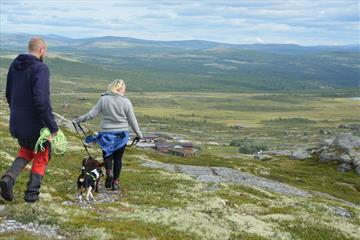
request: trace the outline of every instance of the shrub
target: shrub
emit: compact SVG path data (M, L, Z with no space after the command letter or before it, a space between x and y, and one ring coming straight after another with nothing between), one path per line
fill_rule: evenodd
M257 142L257 141L245 138L243 139L235 139L231 141L230 146L238 146L239 148L239 152L245 154L252 154L256 153L261 150L265 151L268 150L268 146L263 142Z

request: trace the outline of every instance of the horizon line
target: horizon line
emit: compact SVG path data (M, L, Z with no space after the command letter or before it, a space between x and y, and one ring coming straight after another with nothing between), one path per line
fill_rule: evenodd
M243 43L223 42L210 40L198 39L173 40L164 40L146 39L134 37L126 36L104 35L99 36L83 37L72 37L59 34L32 34L24 32L16 32L12 33L6 32L1 32L0 30L0 39L2 34L14 35L19 34L24 34L32 36L56 36L71 39L81 40L82 39L92 39L109 37L118 38L128 38L132 39L145 41L162 42L177 42L198 41L214 43L232 45L293 45L303 47L332 47L353 46L360 46L360 43L339 44L325 45L305 45L298 43L290 43L292 42L286 43L273 42L269 43L263 42Z

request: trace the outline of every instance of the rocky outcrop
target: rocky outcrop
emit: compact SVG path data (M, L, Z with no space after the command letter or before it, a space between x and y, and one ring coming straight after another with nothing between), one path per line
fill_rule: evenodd
M332 161L336 161L342 164L337 169L342 172L350 171L353 167L358 175L360 175L360 137L354 136L350 133L340 134L335 137L335 138L323 140L320 144L319 148L315 151L319 156L319 161L323 163Z
M305 149L300 148L298 149L297 149L291 152L290 159L297 160L302 160L307 159L311 157L310 153Z
M27 232L31 235L36 235L47 238L48 239L66 239L62 236L58 235L57 231L58 227L56 226L44 225L40 225L36 223L31 223L25 224L18 222L15 220L4 220L0 225L0 233L23 231Z
M238 184L246 186L259 188L265 190L287 195L294 196L308 197L313 196L308 192L289 185L272 180L261 177L254 176L254 175L237 170L224 167L208 167L187 165L177 164L170 164L147 160L141 166L158 169L162 169L171 172L180 173L192 176L198 180L202 182L213 183L231 183Z
M265 151L262 153L266 155L279 156L286 156L293 160L302 160L310 158L311 156L310 152L305 148L297 148L299 149L291 150L275 150Z

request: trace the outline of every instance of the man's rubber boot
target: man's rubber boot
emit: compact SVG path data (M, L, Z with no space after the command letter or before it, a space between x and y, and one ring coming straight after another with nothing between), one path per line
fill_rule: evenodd
M0 183L1 193L0 191L2 198L3 198L7 201L12 201L14 197L13 192L13 187L15 184L17 178L21 171L28 163L28 161L22 158L18 157L13 162L11 166L1 179Z
M12 201L14 197L13 192L13 190L14 182L12 178L6 175L4 176L3 176L0 182L1 194L2 198L7 201Z
M40 191L41 183L43 176L39 174L31 172L30 174L30 178L27 184L27 189L25 192L24 200L27 202L34 202L38 200Z

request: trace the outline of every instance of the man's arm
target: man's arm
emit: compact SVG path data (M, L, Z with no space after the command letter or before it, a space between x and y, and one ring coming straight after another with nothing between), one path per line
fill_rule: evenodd
M33 77L33 83L32 88L34 105L38 113L40 118L49 129L51 133L55 133L59 130L53 114L51 104L50 98L49 81L49 71L46 65L42 65L37 72Z
M7 101L7 102L10 108L11 100L12 83L12 76L13 74L11 70L12 66L10 66L9 69L7 76L6 91L6 95L5 93Z

